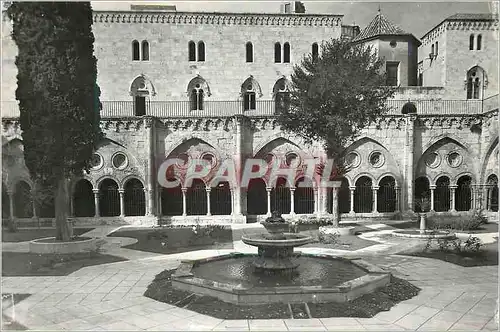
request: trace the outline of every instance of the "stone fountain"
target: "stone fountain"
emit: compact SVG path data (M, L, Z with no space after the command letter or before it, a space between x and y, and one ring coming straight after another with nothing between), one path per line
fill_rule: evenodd
M288 233L290 224L276 211L262 223L269 234L246 236L242 236L242 241L246 244L258 247L258 255L253 264L257 272L261 272L269 274L288 274L292 273L300 264L292 259L298 254L294 254L294 247L302 246L310 242L312 238L304 235Z

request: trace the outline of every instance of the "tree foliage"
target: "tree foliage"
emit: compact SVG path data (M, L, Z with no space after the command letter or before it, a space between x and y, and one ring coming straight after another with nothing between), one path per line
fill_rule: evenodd
M334 39L323 44L319 55L313 58L311 54L305 56L300 64L295 66L291 78L290 98L288 104L278 110L278 122L285 131L290 131L303 137L307 142L318 141L324 142L328 157L333 158L338 169L343 169L342 154L355 136L371 122L382 115L387 109L385 102L388 98L392 97L395 91L394 87L385 86L386 78L382 72L384 60L378 58L372 47L352 44L348 41Z
M13 24L12 37L18 48L18 54L15 61L18 70L16 96L19 103L25 162L32 178L43 188L51 188L54 195L64 180L73 175L81 175L83 171L89 169L91 157L101 136L99 111L101 106L99 99L100 92L96 83L97 69L97 60L94 55L92 26L92 10L89 2L12 2L7 9L7 14ZM65 208L56 202L56 211Z

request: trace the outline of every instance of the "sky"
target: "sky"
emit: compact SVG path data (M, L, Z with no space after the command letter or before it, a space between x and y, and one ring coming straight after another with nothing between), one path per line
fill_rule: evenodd
M447 17L457 13L490 13L494 10L498 11L498 0L496 0L496 7L492 8L492 2L484 2L476 0L471 0L464 2L436 0L429 0L418 2L403 0L395 2L362 1L357 0L353 1L303 1L307 13L324 14L344 14L343 25L354 24L359 25L363 30L377 13L379 6L383 15L392 22L408 32L419 38ZM151 2L141 1L131 2L91 1L94 10L129 10L131 4L154 4L175 5L178 11L226 12L271 13L279 13L281 4L286 1L267 1L250 0L246 1L179 1Z

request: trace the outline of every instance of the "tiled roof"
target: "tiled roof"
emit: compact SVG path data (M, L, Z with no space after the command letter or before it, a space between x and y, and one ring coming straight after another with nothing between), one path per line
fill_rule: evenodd
M395 25L388 20L379 12L376 16L366 28L361 31L361 33L352 41L356 41L368 39L378 36L385 35L411 35L399 27Z
M493 14L489 13L475 13L477 14L471 13L459 13L451 16L445 19L446 20L464 20L483 21L494 20L498 19L498 15Z

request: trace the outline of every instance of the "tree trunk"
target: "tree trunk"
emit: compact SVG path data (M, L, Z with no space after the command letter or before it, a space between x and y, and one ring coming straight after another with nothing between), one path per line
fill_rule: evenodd
M70 241L71 231L67 221L68 213L68 198L67 191L66 180L63 175L58 181L55 198L55 205L56 227L56 240L63 241Z

